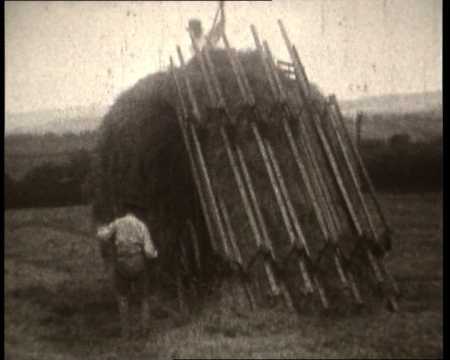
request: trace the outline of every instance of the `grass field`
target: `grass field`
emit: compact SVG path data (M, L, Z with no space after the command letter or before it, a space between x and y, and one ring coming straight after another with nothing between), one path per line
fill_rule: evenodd
M394 247L387 261L400 286L403 295L398 313L393 314L383 310L344 317L340 316L323 317L315 313L294 316L282 307L238 315L226 310L222 311L212 302L188 318L170 315L166 307L175 306L169 299L164 309L156 300L152 308L152 332L147 338L130 341L120 340L117 313L109 282L104 273L95 240L90 237L89 208L85 207L7 211L5 215L5 256L4 260L5 280L5 354L7 359L137 359L197 357L307 358L368 358L437 358L442 356L442 194L383 195L382 199L385 210L395 230Z

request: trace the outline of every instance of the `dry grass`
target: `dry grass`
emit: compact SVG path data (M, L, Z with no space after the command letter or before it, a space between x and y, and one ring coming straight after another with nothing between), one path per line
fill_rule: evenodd
M138 359L184 357L250 357L254 358L271 357L345 358L376 357L436 358L442 356L442 214L441 194L386 196L382 199L396 233L393 251L387 262L398 280L404 296L399 314L391 314L382 309L357 315L324 317L314 313L294 316L281 307L236 315L226 305L221 312L213 300L189 319L172 316L155 301L153 305L153 329L148 338L125 342L120 339L115 304L108 281L105 277L94 239L85 235L90 229L88 208L82 207L59 209L36 209L5 212L5 355L9 359ZM169 299L164 302L168 308L176 306Z

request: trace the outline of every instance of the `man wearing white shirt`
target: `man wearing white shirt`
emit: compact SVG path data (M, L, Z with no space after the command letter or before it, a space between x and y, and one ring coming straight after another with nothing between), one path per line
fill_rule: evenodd
M143 216L143 210L137 201L129 201L125 204L125 215L106 225L98 228L97 235L101 242L102 254L106 252L102 251L110 245L113 250L113 263L112 274L114 281L114 285L118 303L122 333L124 337L130 337L130 324L129 303L132 287L134 286L141 298L142 324L142 331L145 332L148 326L149 316L148 290L149 282L146 260L156 258L158 254L157 250L151 238L150 232L144 222L138 218Z
M205 46L215 47L221 38L224 32L225 28L225 22L224 3L225 2L221 1L219 10L220 18L217 24L213 24L212 28L206 36L204 35L201 21L197 19L193 19L189 20L188 30L192 35L193 40L197 46L200 52ZM195 49L193 49L193 50L195 54Z

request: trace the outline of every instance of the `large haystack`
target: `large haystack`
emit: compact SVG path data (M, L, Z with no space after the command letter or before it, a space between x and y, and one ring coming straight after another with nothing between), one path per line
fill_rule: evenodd
M137 192L148 206L148 222L161 253L161 265L168 273L173 267L173 255L177 248L177 241L186 237L184 224L188 218L193 221L199 233L203 248L203 260L208 260L210 252L196 190L193 183L186 152L176 118L177 96L171 73L158 73L147 76L121 95L104 118L101 128L101 138L98 150L100 155L98 192L94 208L94 217L98 220L110 220L114 215L114 206L131 193ZM254 250L254 243L239 196L226 158L224 146L213 129L204 140L206 157L211 170L214 184L223 194L245 258ZM254 141L248 133L245 152L252 174L264 174L254 177L256 189L273 239L282 244L287 244L274 203L274 197ZM249 51L237 53L247 74L259 107L265 114L273 102L262 64L256 52ZM225 51L216 49L211 55L228 105L232 114L236 114L241 101L237 85ZM192 59L188 64L187 69L203 114L208 101L198 62ZM306 231L313 237L315 224L308 221L310 209L304 208L302 201L302 192L296 184L297 194L292 194L294 204L305 219ZM295 176L291 158L282 152L286 147L280 146L279 158L288 181ZM280 134L274 126L271 136L275 142ZM294 89L293 82L282 76L288 87ZM316 90L314 97L321 98L320 92ZM213 125L215 119L207 119Z

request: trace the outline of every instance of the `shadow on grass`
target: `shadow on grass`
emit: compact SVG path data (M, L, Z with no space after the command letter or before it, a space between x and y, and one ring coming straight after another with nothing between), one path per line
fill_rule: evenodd
M14 302L31 303L39 306L46 315L38 319L36 325L44 329L39 337L43 340L65 349L80 349L87 348L91 351L96 348L100 350L121 339L120 334L120 326L117 306L115 298L110 290L103 285L97 288L89 287L75 287L67 282L63 282L53 291L43 286L34 285L13 290L7 294ZM153 304L151 308L152 320L160 333L177 325L181 325L180 320L169 311L167 304L163 305ZM139 324L138 318L139 314L137 302L131 302L132 310L133 324ZM140 341L145 339L136 338L132 341ZM186 320L181 323L186 325ZM133 330L138 331L137 327Z
M50 332L45 332L47 340L70 343L83 341L94 338L98 341L106 341L112 337L116 337L120 336L120 329L118 325L118 319L116 303L114 298L104 290L95 291L84 288L70 288L67 286L61 286L56 291L50 290L42 286L30 286L11 291L10 296L16 301L32 302L38 305L47 311L48 315L39 320L39 325L47 328Z
M150 349L155 358L173 348L174 344L195 341L199 344L198 352L205 351L210 341L214 341L214 352L220 352L224 343L236 347L236 351L245 351L247 342L252 342L257 338L266 339L288 337L287 344L295 351L307 350L313 352L317 348L355 354L359 351L372 351L377 354L435 354L439 347L436 337L433 322L429 322L427 329L418 331L411 328L411 321L415 318L417 310L414 306L422 305L423 299L405 299L402 312L397 315L390 315L383 311L367 312L347 314L332 313L325 316L313 315L306 313L297 317L280 306L251 313L244 319L230 311L228 305L220 309L214 301L206 305L198 318L194 317L181 327L174 326L172 315L160 308L153 308L154 316L168 319L164 323L158 322L152 330L152 345ZM148 339L137 339L127 342L121 341L119 324L116 304L111 292L104 286L76 287L66 281L52 291L42 286L30 286L11 291L8 295L17 302L34 303L44 310L45 315L38 319L36 330L43 329L39 339L51 344L56 350L77 355L109 353L117 351L121 354L132 350L134 355L142 352ZM414 335L415 348L410 342L398 342L398 339ZM422 345L418 346L417 337L426 335L429 339ZM384 326L382 322L390 322L386 332L376 330ZM346 338L351 338L351 350L347 349ZM366 331L370 332L373 336L368 344ZM192 335L193 329L198 331L198 338ZM297 339L304 339L295 346Z

